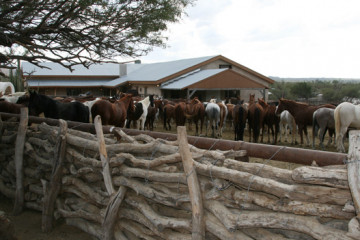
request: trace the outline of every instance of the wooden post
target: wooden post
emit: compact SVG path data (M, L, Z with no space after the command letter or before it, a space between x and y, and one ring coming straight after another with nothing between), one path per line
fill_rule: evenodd
M195 167L191 155L187 138L186 127L184 126L177 127L179 145L179 149L183 164L185 173L187 177L187 181L189 190L189 194L192 207L192 239L205 239L205 226L203 206L200 185L197 176Z
M21 108L20 118L20 122L17 135L15 146L15 157L16 179L16 187L15 202L13 212L14 215L17 215L21 213L23 209L24 203L24 188L23 181L24 177L23 160L23 156L25 140L28 122L28 108Z
M42 232L49 232L52 230L53 222L54 211L56 199L60 191L61 185L63 168L63 164L66 154L66 143L67 125L66 121L60 119L59 123L60 123L56 146L55 145L54 158L51 179L49 184L44 184L45 189L44 190L43 208L42 217Z
M348 225L348 235L356 239L360 239L360 147L359 149L360 143L360 130L353 130L349 132L349 148L348 155L346 163L347 164L348 180L349 185L354 205L356 214L357 216L351 219Z
M349 132L349 146L348 159L346 163L347 164L348 176L348 180L356 212L359 217L360 213L360 147L359 149L360 143L360 131L358 130L354 130Z
M102 173L104 178L105 185L110 198L109 202L107 206L102 226L103 226L103 240L110 240L114 239L114 227L118 214L118 210L124 197L126 193L126 189L124 186L120 186L118 191L115 195L115 192L112 181L110 168L109 161L106 149L105 140L104 140L102 124L101 119L99 115L97 115L94 120L95 127L99 145L99 151L103 169Z
M2 118L0 113L0 143L1 143L3 132L3 123Z

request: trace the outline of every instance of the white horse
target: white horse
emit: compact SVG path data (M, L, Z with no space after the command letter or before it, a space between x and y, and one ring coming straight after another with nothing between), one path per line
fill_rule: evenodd
M360 106L347 102L343 102L336 107L334 112L335 126L335 130L336 140L337 150L340 152L345 152L345 149L343 141L347 131L348 127L357 128L355 129L360 129Z
M280 141L281 143L283 131L284 132L285 138L285 142L289 141L288 140L288 128L290 133L291 131L292 136L291 140L291 144L294 144L296 141L296 125L295 120L291 114L286 110L284 110L280 115L280 130L279 143Z
M91 124L93 120L92 119L91 109L95 102L101 99L102 98L97 97L99 98L97 98L94 100L83 102L83 104L89 108L89 121Z
M143 108L143 112L139 119L137 121L138 124L140 122L140 130L144 130L145 129L145 125L146 119L148 112L148 108L149 106L154 107L154 102L153 95L150 95L145 98L142 100L138 102L141 103ZM139 126L139 125L136 124L136 126Z
M212 130L212 138L217 137L219 136L218 129L218 125L220 121L220 108L216 102L216 100L215 99L211 99L209 103L206 104L205 113L207 118L206 125L206 136L208 133L208 123L210 123ZM216 135L215 133L216 131Z
M3 99L8 102L14 103L18 103L17 102L19 99L20 98L26 94L26 92L14 92L16 93L12 93L8 95L4 95L0 98Z

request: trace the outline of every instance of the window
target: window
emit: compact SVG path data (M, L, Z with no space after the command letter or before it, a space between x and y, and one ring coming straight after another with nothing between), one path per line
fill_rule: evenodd
M226 69L224 68L231 69L232 69L232 65L228 64L220 64L219 67L221 69Z

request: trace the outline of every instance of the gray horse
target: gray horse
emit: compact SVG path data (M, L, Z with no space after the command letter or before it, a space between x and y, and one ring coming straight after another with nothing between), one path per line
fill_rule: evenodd
M320 128L319 138L320 142L320 146L323 150L324 148L323 141L327 130L329 130L329 140L327 145L329 145L332 139L332 137L335 133L334 109L326 108L320 108L314 112L313 115L313 142L312 146L314 150L315 148L315 138L317 135Z

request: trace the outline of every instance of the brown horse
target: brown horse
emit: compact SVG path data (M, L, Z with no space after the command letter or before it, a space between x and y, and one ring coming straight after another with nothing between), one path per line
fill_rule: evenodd
M198 123L200 120L200 135L202 132L204 122L205 114L205 108L202 102L196 97L189 102L191 103L187 103L186 106L184 116L185 114L186 119L191 120L195 123L196 128L196 132L195 135L199 135L199 128Z
M310 146L310 141L307 132L307 126L311 126L313 122L313 114L315 110L325 107L335 109L335 106L331 104L317 105L319 106L310 105L282 98L279 100L279 104L275 113L279 115L283 110L288 110L294 118L297 125L298 125L298 129L301 140L301 144L303 144L304 143L303 138L303 134L305 134L308 146L309 144Z
M226 106L228 110L228 113L226 121L230 123L231 124L233 123L233 110L235 106L235 104L229 103L227 103ZM230 128L234 127L231 125ZM226 122L225 125L227 125Z
M220 138L222 136L223 128L225 127L227 115L228 115L228 110L226 106L223 102L218 102L220 103L217 103L220 108L220 120L219 127L220 131L219 134Z
M255 94L250 94L248 110L248 114L249 134L249 142L251 142L251 130L253 130L253 141L257 144L258 140L260 134L260 130L263 126L264 114L265 113L263 108L259 103L255 103Z
M132 94L126 94L126 95L119 100L118 100L113 103L110 102L106 100L99 100L95 102L91 109L91 111L93 119L98 115L100 115L102 122L103 125L113 125L117 127L124 127L125 121L127 116L127 112L129 111L133 112L134 110L134 105L133 101Z
M276 106L267 104L263 99L258 99L258 103L262 106L265 112L264 120L263 125L263 129L262 133L261 142L263 142L264 133L265 128L265 124L268 128L268 132L267 130L268 136L268 143L270 143L270 132L271 130L272 138L272 144L277 144L277 138L279 131L279 129L280 117L275 114L276 110Z
M232 116L234 128L235 137L235 141L241 140L242 142L244 139L244 131L246 124L247 117L248 111L246 107L242 104L236 104L233 108L232 112Z
M163 108L163 117L164 129L167 130L171 130L171 124L170 124L172 119L175 119L175 105L171 104L165 104L165 106Z

